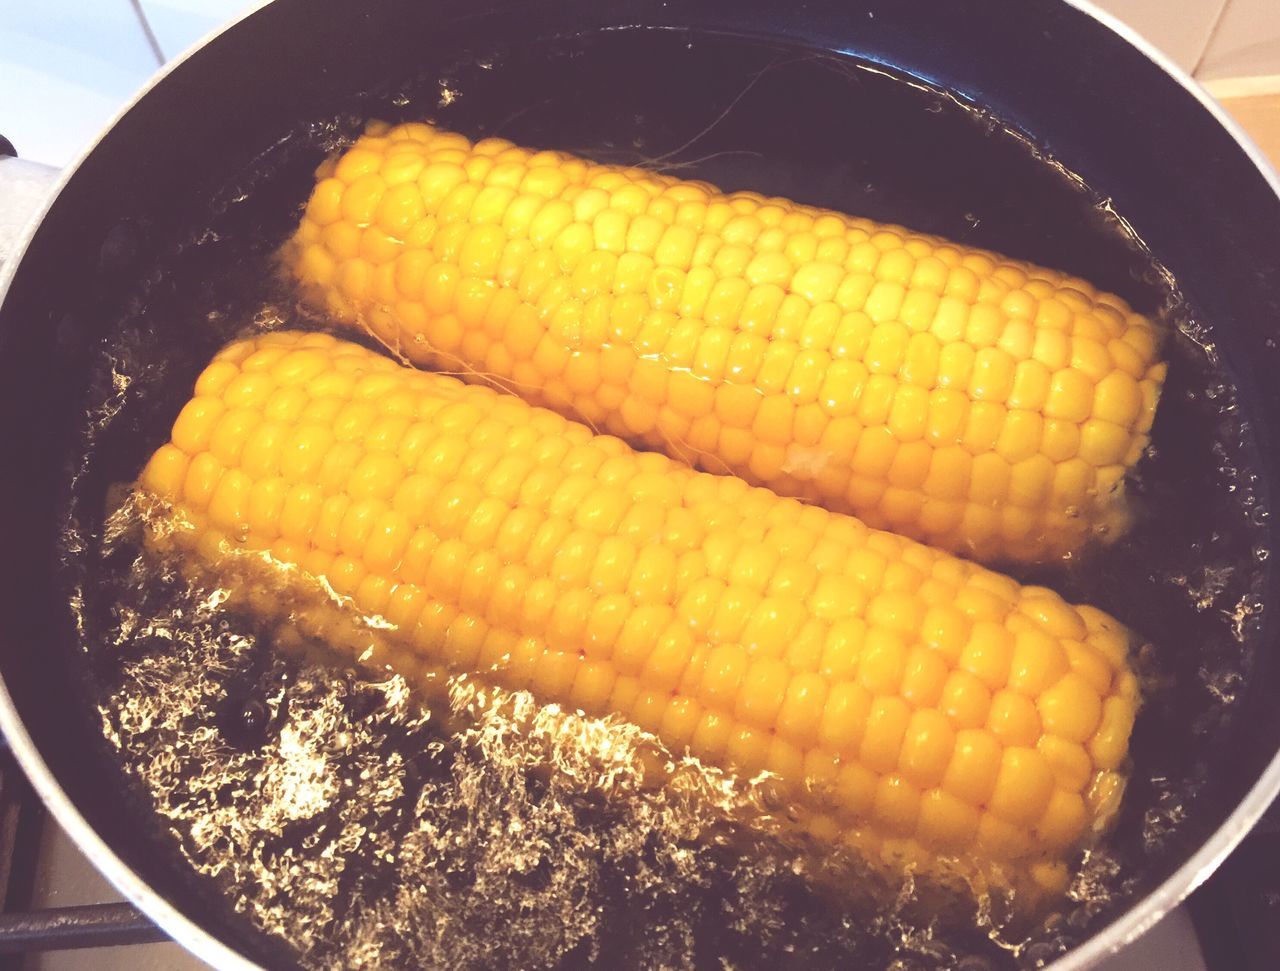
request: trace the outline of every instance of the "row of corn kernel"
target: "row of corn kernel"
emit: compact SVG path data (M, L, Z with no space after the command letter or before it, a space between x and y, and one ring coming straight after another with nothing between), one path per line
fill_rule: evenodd
M313 198L315 225L329 220L333 232L390 240L368 221L396 209L377 194L384 178L411 209L435 198L422 183L435 163L461 193L490 153L502 159L503 182L485 186L462 222L440 222L452 209L423 217L431 232L373 254L395 262L371 271L373 289L445 365L469 361L543 401L626 436L643 438L719 468L719 461L791 495L843 500L875 525L903 529L950 547L965 546L981 556L986 545L1035 548L1047 531L1034 511L1051 498L1062 511L1048 527L1066 548L1078 545L1093 526L1090 508L1104 503L1145 440L1131 428L1155 401L1156 378L1136 380L1154 337L1141 318L1125 319L1109 298L1084 285L1048 298L1054 286L1011 265L1002 267L982 287L1027 287L1004 295L1002 305L965 306L961 289L931 297L928 284L917 279L934 332L909 333L914 316L892 301L843 315L836 302L816 306L770 282L718 279L709 266L699 275L668 267L658 275L647 252L589 252L567 243L555 252L533 252L530 239L585 213L565 213L568 202L513 194L512 175L550 169L555 157L525 172L521 150L490 141L468 156L465 139L414 131L385 159L372 149L348 153ZM671 180L585 168L618 191L641 182L650 201ZM731 326L699 328L675 313L715 315L742 306L751 312ZM373 308L369 320L388 342L399 337L392 311ZM605 191L571 185L563 173L534 180L543 192ZM682 186L686 219L677 228L691 233L698 187ZM971 263L991 258L943 247L937 260ZM348 280L362 295L372 283L356 256ZM901 266L885 261L886 284L901 289ZM930 449L940 436L958 443L935 462ZM412 165L420 137L440 146ZM972 337L978 349L960 343L941 348L938 337ZM685 290L696 275L705 292L691 302ZM773 320L775 310L794 305L804 314ZM833 358L819 342L834 339L832 350L864 359ZM533 223L555 201L561 216ZM1118 370L1093 383L1113 361L1138 374ZM875 241L888 248L895 232L885 229ZM904 322L878 321L872 319L902 313ZM848 291L846 300L867 300L867 293ZM966 264L957 279L978 279ZM353 246L330 241L340 255ZM300 238L317 228L305 221ZM491 287L492 275L510 289ZM975 501L956 501L972 489Z
M742 645L720 645L729 649L713 659L707 686L695 682L687 688L697 694L701 686L712 701L732 700L745 684L744 702L730 719L713 710L701 711L697 702L687 695L671 697L672 684L681 678L680 671L666 672L661 664L648 664L662 652L643 653L656 641L654 635L665 631L678 638L683 626L672 624L669 612L618 611L642 619L631 628L631 649L612 656L613 664L628 674L618 677L615 672L598 664L589 670L569 653L545 650L543 643L571 644L582 641L571 628L555 630L551 612L559 594L554 584L542 584L520 601L511 614L527 623L523 639L490 628L474 614L464 617L456 607L436 600L422 606L420 589L404 601L422 609L413 638L424 653L439 652L441 643L459 669L466 669L483 661L482 651L487 644L498 656L511 655L508 675L518 680L526 676L563 692L567 681L577 687L576 667L587 675L577 693L589 699L594 690L596 704L607 710L637 710L637 718L648 727L665 726L715 758L726 754L737 764L750 767L772 767L786 778L795 778L799 754L795 746L763 730L762 724L778 716L776 692L770 690L777 680L776 662L767 656L756 674L742 663ZM866 692L844 692L834 705L830 699L824 709L824 721L830 724L840 750L854 752L851 732L862 732L856 751L861 762L842 765L838 771L845 784L839 802L847 808L840 815L865 813L868 792L884 790L894 794L893 806L898 806L906 793L915 792L911 779L937 782L933 777L920 775L923 766L931 765L936 776L938 764L946 763L946 744L937 744L937 725L915 725L902 717L907 708L898 697L873 696ZM849 555L828 537L820 538L823 523L833 518L819 510L784 503L773 506L771 533L788 552L807 543L824 566L837 566L840 554ZM454 541L448 552L426 578L426 588L451 603L462 596L468 559L478 559L489 552L484 544L473 557L475 547ZM1038 759L1030 749L1009 770L1009 788L1022 793L1021 802L1011 796L996 802L1007 813L1010 806L1022 806L1022 815L1033 818L1042 798L1052 801L1054 797L1042 786L1030 785L1031 796L1027 796L1028 780L1044 779L1044 765L1049 758ZM1017 660L1001 654L1008 646L989 622L977 644L970 643L970 662L998 682ZM1017 588L994 577L956 599L971 614L995 616ZM420 516L428 512L446 516L435 523L440 530L458 533L471 524L468 490L454 490L444 496L433 496L434 507L415 511ZM1078 623L1051 599L1039 606L1032 600L1028 621L1062 633L1084 634ZM900 598L875 604L869 614L891 628L895 625L910 629L926 620L912 616L912 600ZM454 415L447 414L453 403L432 408L428 405L422 408L432 413L432 424L442 423L451 429L475 430L484 424L476 408L454 408ZM900 691L901 685L891 680L900 664L883 656L892 653L892 643L886 651L868 651L870 676L882 679L871 686L888 691ZM337 382L337 387L361 388L381 402L399 402L398 409L415 414L419 407L411 395L388 394L389 388L364 378L347 383ZM224 454L235 460L234 442L245 424L233 413L221 417L236 420L218 422L208 433L208 440L222 439ZM310 568L330 576L341 592L357 593L361 584L342 567L336 567L331 560L309 560ZM210 411L202 406L186 413L175 430L175 440L197 450L203 446L204 433L187 426ZM341 407L322 409L346 438L358 438L362 427L355 417L362 413L367 423L370 409L354 413ZM946 559L889 536L873 536L871 545L885 546L885 551L906 550L913 559L925 566L931 558L942 564ZM741 493L744 487L733 481L698 477L692 481L711 498L721 498L720 509L730 508L720 493ZM220 498L226 488L219 482L207 495L212 516L216 510L232 524L242 513L231 513L237 504ZM731 547L740 544L743 529L721 513L720 518L728 521L721 550L710 544L712 555L727 562ZM358 525L376 516L362 509L349 531L355 538L347 541L357 550L346 560L360 571L359 545L369 538ZM1079 685L1069 681L1059 694L1071 695L1072 704L1062 706L1064 711L1091 710ZM424 457L436 463L449 454L460 462L466 442L453 443L447 436L443 447ZM274 364L287 375L305 376L309 369L290 362L275 361L270 355L258 359L259 365ZM922 757L920 744L901 755L909 733L911 738L934 738L934 744L923 748L932 754ZM894 583L912 582L923 576L918 569L895 563L900 575ZM244 382L233 386L234 382L222 390L244 406L249 395ZM352 482L337 475L329 484L337 499L343 499ZM669 653L680 659L689 655L687 641L672 644L657 637L658 645L673 648ZM266 382L258 381L256 391L264 407L269 407L274 393ZM544 546L553 546L569 535L567 527L549 530ZM772 651L776 653L780 639L792 632L774 625ZM854 526L846 526L844 539L862 538L866 531ZM561 625L572 625L579 612L573 609L562 615ZM607 690L609 679L616 678L607 696L610 704L600 705L602 683ZM890 775L878 777L862 763L868 760ZM974 738L986 740L988 752L996 742L986 730ZM904 773L910 767L911 778L891 771L905 757ZM857 570L874 569L874 561L862 556ZM665 463L655 456L644 461L656 471ZM652 488L661 491L668 480L652 476ZM441 469L454 476L464 471L460 464ZM934 618L932 627L946 626L946 614ZM484 474L485 462L469 467L473 474ZM198 505L207 497L197 493L187 497ZM569 429L575 428L554 418L548 424ZM386 478L398 482L398 474L386 468ZM538 507L538 492L524 498ZM1004 715L997 723L1015 721L1014 715ZM967 567L958 576L953 566L950 579L961 579ZM955 771L962 780L969 774L962 768ZM546 631L556 634L556 638L535 636ZM473 607L482 614L485 605L482 601ZM797 528L802 517L810 528ZM870 707L860 713L858 705L865 703ZM353 456L352 467L359 468L359 461ZM323 544L325 530L316 537ZM767 497L766 493L754 492L756 497ZM537 618L545 618L547 623L541 626ZM567 504L573 506L571 489ZM1034 690L1034 678L1026 684ZM462 576L461 587L454 578ZM1050 678L1041 673L1041 682Z

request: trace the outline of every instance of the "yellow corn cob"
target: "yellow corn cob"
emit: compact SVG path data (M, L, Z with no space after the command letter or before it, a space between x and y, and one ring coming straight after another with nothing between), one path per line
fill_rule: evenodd
M1070 606L1046 588L1026 587L965 560L733 478L698 472L492 390L409 368L328 335L281 332L231 344L205 369L171 433L140 475L141 490L172 508L183 528L157 539L210 569L237 553L285 567L284 578L319 580L351 611L379 619L363 642L346 645L364 658L411 674L420 666L470 674L596 715L619 713L680 751L748 775L769 769L811 833L849 844L872 860L956 858L992 862L1040 887L1060 886L1067 854L1100 832L1118 805L1138 694L1123 627L1097 609ZM324 620L293 617L306 633L323 635ZM284 602L263 587L261 610Z
M714 471L731 471L751 481L980 560L1042 560L1077 550L1092 536L1116 537L1127 525L1122 479L1146 446L1165 366L1156 359L1156 330L1121 300L1066 275L897 228L745 192L723 195L710 185L520 148L493 138L477 143L421 124L372 126L349 151L323 165L301 224L284 253L306 291L340 320L364 326L414 363L496 380L540 404Z

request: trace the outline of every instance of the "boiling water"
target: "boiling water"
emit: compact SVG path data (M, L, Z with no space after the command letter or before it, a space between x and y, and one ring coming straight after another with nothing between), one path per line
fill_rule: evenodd
M212 912L236 922L269 963L310 967L786 967L985 968L1041 965L1081 941L1170 872L1215 824L1213 753L1230 740L1262 617L1261 578L1270 546L1247 422L1208 332L1109 204L1039 150L1037 140L931 85L852 59L666 31L623 31L513 51L469 52L447 70L357 95L326 119L306 119L210 199L206 221L187 239L148 239L139 227L121 228L121 251L158 254L138 267L138 293L105 346L86 416L86 444L65 526L65 564L83 634L89 700L150 838ZM198 372L220 345L247 330L316 325L274 275L271 255L295 223L318 161L354 137L365 118L430 119L447 128L658 168L912 226L1075 272L1169 322L1171 371L1149 454L1131 483L1144 515L1126 541L1025 577L1116 614L1150 641L1137 658L1147 690L1133 742L1134 771L1118 827L1102 846L1080 857L1069 898L1035 926L1012 922L1007 900L940 906L907 883L880 882L744 822L775 810L754 787L682 762L683 788L645 786L642 755L657 744L629 726L536 707L527 696L477 698L457 685L451 704L470 716L446 721L449 703L417 699L400 679L380 680L277 652L267 631L139 554L126 537L106 542L102 522L112 484L129 481L166 435Z

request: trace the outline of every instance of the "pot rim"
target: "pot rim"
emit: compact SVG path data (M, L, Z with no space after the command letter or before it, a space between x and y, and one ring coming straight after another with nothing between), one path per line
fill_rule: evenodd
M4 680L0 676L0 729L39 797L65 831L112 885L190 953L218 968L236 971L262 971L260 967L203 928L162 896L115 853L77 809L53 775L23 723ZM1246 836L1280 791L1280 750L1225 821L1182 866L1105 927L1052 964L1051 971L1084 971L1138 939L1209 877ZM1192 96L1234 140L1280 200L1280 177L1254 141L1203 87L1136 30L1088 0L1060 0L1112 31ZM209 43L272 2L259 0L168 62L124 104L99 133L65 169L16 242L8 262L0 266L0 304L6 294L23 255L57 196L103 139L142 98Z
M1214 872L1249 833L1280 792L1280 754L1279 750L1229 816L1177 870L1098 932L1050 965L1052 971L1085 971L1141 937L1204 882ZM1280 175L1250 136L1208 91L1170 58L1128 24L1094 4L1093 0L1062 0L1111 30L1190 94L1234 140L1261 175L1274 195L1280 200Z

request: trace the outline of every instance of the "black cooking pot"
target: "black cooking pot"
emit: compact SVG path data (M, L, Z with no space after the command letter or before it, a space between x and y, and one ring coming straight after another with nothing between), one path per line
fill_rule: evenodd
M231 239L236 257L266 262L305 199L311 168L360 116L433 117L473 135L495 131L519 141L626 159L659 155L730 188L750 187L899 222L1075 271L1157 313L1176 280L1178 345L1196 365L1172 380L1155 438L1168 463L1149 477L1190 483L1177 519L1148 528L1117 562L1102 605L1154 637L1155 671L1187 709L1157 705L1139 721L1134 758L1150 757L1184 801L1177 835L1145 853L1161 806L1155 770L1135 775L1129 822L1115 836L1149 865L1113 903L1090 914L1060 968L1081 968L1132 940L1206 877L1253 826L1280 787L1280 673L1270 617L1275 608L1266 516L1279 450L1280 184L1232 122L1181 73L1112 19L1056 0L817 0L790 6L759 0L511 0L278 0L215 36L160 76L67 174L0 279L0 449L7 471L0 481L0 673L0 724L45 802L103 872L177 940L219 967L247 966L267 954L226 909L210 908L175 853L158 849L103 742L81 676L87 660L66 578L68 485L82 468L86 394L121 321L149 318L146 336L183 359L210 337L178 313L162 327L152 311L209 304L199 246ZM935 94L940 122L892 116L850 93L851 85L874 84L874 64ZM1208 389L1249 467L1216 456L1176 422L1195 419L1196 367L1231 380ZM1193 611L1178 583L1212 561L1231 565L1241 600Z

